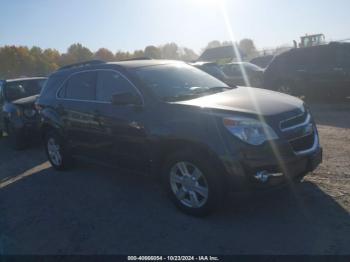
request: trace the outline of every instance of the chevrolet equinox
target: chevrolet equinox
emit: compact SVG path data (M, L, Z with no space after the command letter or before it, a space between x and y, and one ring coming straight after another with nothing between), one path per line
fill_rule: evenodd
M80 157L99 163L136 169L158 175L162 180L166 190L177 207L192 215L204 215L218 207L224 195L232 190L270 188L299 181L309 172L314 170L322 160L322 152L315 123L308 108L298 98L268 90L246 87L231 87L206 73L183 62L160 60L139 60L108 63L100 61L90 61L63 67L51 75L36 104L41 113L41 128L48 160L56 170L64 170L70 167L74 158Z

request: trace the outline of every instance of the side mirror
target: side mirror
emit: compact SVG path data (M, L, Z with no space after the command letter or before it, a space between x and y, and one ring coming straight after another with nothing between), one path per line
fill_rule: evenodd
M125 93L121 93L112 95L111 103L114 105L141 105L142 103L142 102L139 96L133 94L128 92L123 92Z

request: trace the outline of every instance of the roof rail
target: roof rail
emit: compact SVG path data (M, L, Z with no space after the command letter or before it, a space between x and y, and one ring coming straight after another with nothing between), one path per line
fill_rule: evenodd
M132 58L120 60L121 61L127 61L142 60L152 60L152 58L148 57L134 57L136 58Z
M59 71L62 70L78 67L86 66L91 65L104 64L105 62L101 60L88 60L90 61L86 61L72 64L65 66L62 67L58 69Z

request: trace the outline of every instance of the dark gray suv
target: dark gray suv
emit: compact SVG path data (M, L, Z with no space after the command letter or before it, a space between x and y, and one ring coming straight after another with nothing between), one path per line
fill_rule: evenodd
M61 170L71 167L72 160L77 156L97 162L147 171L160 176L170 197L178 207L190 214L203 215L218 207L227 192L235 190L248 190L272 187L299 181L309 172L315 169L322 160L322 150L320 146L316 126L309 110L298 98L267 90L247 87L230 87L221 81L198 69L182 62L159 60L137 60L121 62L107 63L97 61L74 65L60 69L51 75L37 103L42 118L41 129L48 158L54 168Z

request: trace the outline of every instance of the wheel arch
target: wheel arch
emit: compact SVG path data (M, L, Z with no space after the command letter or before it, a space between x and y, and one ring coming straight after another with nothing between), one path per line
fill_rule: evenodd
M63 126L62 122L55 112L54 112L51 110L43 110L41 113L42 120L41 121L40 127L41 137L44 138L48 131L54 130L58 132L60 134L58 135L64 136L64 133Z
M225 167L217 156L209 147L198 142L190 141L183 139L171 139L160 142L159 146L154 150L157 151L153 153L152 164L153 162L152 168L152 172L158 177L160 177L162 168L169 156L178 152L185 151L189 151L199 155L209 160L218 172L219 176L220 174L224 180L224 185L228 184L228 178L225 174Z

